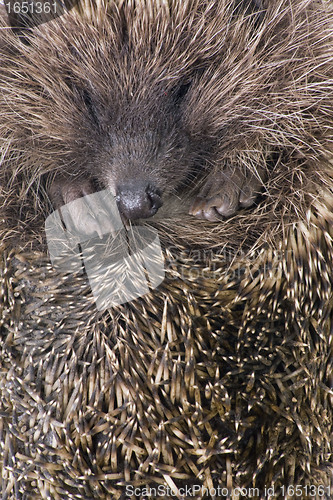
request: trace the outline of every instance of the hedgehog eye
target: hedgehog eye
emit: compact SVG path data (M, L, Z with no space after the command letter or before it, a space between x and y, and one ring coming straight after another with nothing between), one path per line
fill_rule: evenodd
M175 98L176 102L179 102L184 99L184 98L188 92L189 88L190 88L191 84L189 81L188 83L180 85L176 90L175 93Z
M94 122L98 127L99 125L99 121L96 108L94 105L93 100L91 94L85 89L81 91L81 93L85 106Z

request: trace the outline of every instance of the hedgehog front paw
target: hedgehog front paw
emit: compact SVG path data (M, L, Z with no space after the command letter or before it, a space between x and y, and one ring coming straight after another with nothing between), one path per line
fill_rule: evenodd
M67 204L80 198L91 194L96 191L91 181L87 179L76 179L74 180L62 175L57 175L50 184L48 191L50 199L54 208L58 209Z
M97 234L101 238L105 233L114 231L113 219L118 217L118 211L114 209L114 202L104 197L91 196L97 191L92 181L88 179L69 180L63 176L58 176L53 181L49 189L49 195L54 209L60 210L61 217L66 219L65 225L70 231L91 237ZM115 213L115 217L111 216Z
M222 217L229 217L235 214L241 208L247 208L253 205L261 189L263 180L263 172L255 174L249 172L245 173L243 169L229 168L209 178L201 191L200 195L196 197L191 206L189 213L195 217L212 221L221 220Z

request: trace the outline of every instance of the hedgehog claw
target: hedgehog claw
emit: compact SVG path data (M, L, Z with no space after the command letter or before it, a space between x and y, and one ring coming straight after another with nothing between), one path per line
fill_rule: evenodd
M205 219L209 221L220 221L224 218L232 216L241 208L246 208L250 207L254 204L261 187L262 181L258 177L251 173L246 173L240 169L230 168L209 179L207 183L202 190L202 194L195 199L190 208L189 213L198 218Z

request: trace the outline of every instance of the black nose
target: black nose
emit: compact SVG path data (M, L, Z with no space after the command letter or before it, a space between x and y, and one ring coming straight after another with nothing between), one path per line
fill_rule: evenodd
M147 218L153 216L162 205L161 194L160 190L154 187L152 184L136 182L130 182L119 186L118 185L116 197L119 211L128 219L131 220L142 218Z

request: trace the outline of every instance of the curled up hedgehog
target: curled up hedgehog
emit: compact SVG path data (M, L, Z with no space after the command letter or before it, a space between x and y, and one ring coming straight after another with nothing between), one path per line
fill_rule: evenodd
M100 0L83 0L62 15L43 23L22 24L3 14L0 31L0 300L1 369L0 386L2 480L4 498L100 499L145 498L144 486L171 492L177 497L206 498L226 497L251 498L264 499L270 487L276 498L289 498L295 484L303 499L314 493L330 499L329 479L332 467L332 354L333 196L333 12L328 2L313 0ZM52 266L45 249L44 218L69 203L107 189L114 198L127 230L139 224L157 230L165 257L165 279L156 289L130 302L98 311L83 272L66 273ZM76 230L91 236L100 231L93 218L85 218L79 203L72 219Z

